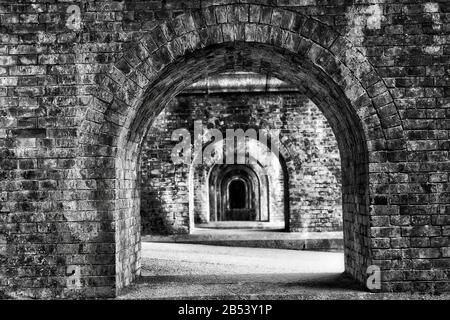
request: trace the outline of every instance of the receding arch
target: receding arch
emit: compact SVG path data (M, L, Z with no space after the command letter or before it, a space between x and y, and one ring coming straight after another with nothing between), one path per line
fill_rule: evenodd
M216 166L212 168L215 169L220 168L216 174L210 174L210 178L209 185L218 190L218 194L216 198L217 203L213 203L211 207L214 209L210 216L215 216L214 221L219 221L234 220L234 214L230 214L236 207L233 206L231 188L233 183L242 185L243 189L241 195L243 195L243 202L239 209L253 209L254 213L254 219L249 218L246 220L260 220L261 212L261 208L259 202L261 186L261 182L255 171L248 165L237 164L235 165ZM214 176L216 177L215 181L210 180Z
M283 142L277 143L277 153L271 152L271 139L266 140L266 144L254 138L247 138L245 146L246 150L244 159L247 169L240 164L234 164L244 170L252 171L255 173L248 173L258 180L257 184L260 186L260 197L259 206L264 212L260 212L266 221L267 219L266 227L269 227L289 230L289 190L287 190L289 173L288 175L288 169L294 170L295 164L295 160ZM208 187L217 183L211 183L212 179L216 179L218 172L222 171L226 172L228 164L224 164L226 149L224 146L225 140L208 141L203 147L203 151L209 146L217 151L221 156L210 162L206 161L201 164L196 164L199 154L195 155L189 169L188 183L190 187L190 190L194 189L194 175L201 173L199 171L207 173L204 183ZM269 186L274 184L269 169L269 165L272 161L276 161L275 167L279 167L282 178L283 202L280 206L282 213L283 221L273 221L269 223L268 219L270 211L276 211L269 207L276 205L269 202L268 196L270 195ZM206 218L218 214L215 210L217 200L211 192L210 188L206 188L206 197L208 204L204 214L206 223L211 220ZM193 193L190 193L189 200L190 230L195 229L194 200ZM268 156L264 157L258 157L258 152L263 154L267 152ZM240 123L235 123L235 125L241 125L244 129L246 124ZM284 158L290 158L287 164ZM235 155L236 157L236 150L234 150Z

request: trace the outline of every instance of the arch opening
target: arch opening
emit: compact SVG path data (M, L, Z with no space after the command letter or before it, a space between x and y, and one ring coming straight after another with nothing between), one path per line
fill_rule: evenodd
M261 212L260 195L261 191L260 182L260 178L250 166L242 165L216 165L211 170L209 177L209 192L212 194L210 204L210 221L261 221ZM267 212L267 204L261 209Z
M253 206L250 197L253 189L251 185L241 177L237 177L232 179L228 185L228 193L227 206L230 210L237 209L252 209ZM242 220L252 220L251 218L245 219Z
M145 94L145 99L126 125L128 129L118 136L118 155L116 163L118 177L137 176L137 161L143 140L156 115L178 94L185 88L205 76L231 71L241 71L254 72L274 76L294 86L317 105L327 119L337 140L341 157L345 257L346 271L361 282L365 281L365 271L371 259L369 247L369 217L368 162L368 146L374 146L366 136L370 133L371 139L377 135L376 128L369 128L361 121L358 113L353 104L357 104L357 96L351 101L332 77L309 60L285 50L265 44L237 42L208 46L178 58L164 68ZM126 189L133 193L129 198L130 205L124 209L126 216L138 217L139 199L136 182L131 181ZM123 275L124 266L120 266L118 274ZM377 131L382 141L383 132ZM132 279L134 275L127 275L124 277ZM138 272L139 268L132 268L133 272ZM138 260L136 255L132 260ZM123 251L120 247L117 251Z
M271 151L269 147L257 139L246 138L241 146L244 151L240 154L236 144L232 152L236 160L242 154L242 163L224 164L227 150L226 139L207 143L205 149L213 149L218 156L215 160L197 165L194 160L189 169L189 208L190 232L194 232L195 228L245 227L249 228L287 230L289 221L287 185L287 168L284 162L283 156L289 153L283 145L278 156ZM232 179L240 177L244 181L247 191L246 204L241 213L245 216L239 219L239 212L231 212L229 198L228 184ZM226 217L228 211L234 218ZM246 220L253 223L237 223ZM219 112L223 107L219 106L217 110Z

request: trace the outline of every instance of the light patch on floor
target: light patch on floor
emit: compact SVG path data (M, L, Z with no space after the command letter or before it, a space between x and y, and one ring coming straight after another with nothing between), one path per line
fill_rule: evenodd
M207 245L172 243L142 243L142 276L163 275L203 275L214 274L218 275L247 274L314 273L342 273L344 269L344 253L273 249L215 246Z

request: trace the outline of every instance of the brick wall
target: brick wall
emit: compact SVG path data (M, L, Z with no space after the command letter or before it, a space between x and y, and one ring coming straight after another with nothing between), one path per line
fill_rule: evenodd
M175 95L206 73L241 70L269 73L296 86L320 107L335 133L341 150L344 230L347 271L364 284L368 264L376 264L382 267L382 290L448 291L450 200L448 188L449 112L449 2L445 0L431 1L343 0L261 1L251 0L237 4L233 1L83 1L0 1L0 287L9 294L39 297L110 296L139 274L139 210L136 178L140 143L153 119ZM70 266L79 266L79 285L73 287L65 274Z

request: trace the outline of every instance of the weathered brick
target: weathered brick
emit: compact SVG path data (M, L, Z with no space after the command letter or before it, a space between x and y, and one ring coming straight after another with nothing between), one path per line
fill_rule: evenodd
M134 279L139 263L139 238L137 186L138 173L134 169L146 126L152 124L163 107L190 82L218 72L250 70L291 81L299 92L311 98L323 113L339 142L343 173L342 220L335 222L328 211L298 217L291 222L297 228L319 228L332 229L341 223L347 238L347 270L362 283L365 276L364 264L371 250L385 268L383 288L387 290L450 290L444 269L450 268L448 253L450 198L448 154L450 125L448 63L450 48L445 42L450 31L445 17L450 8L446 1L424 3L414 0L401 4L392 2L345 4L324 0L295 0L263 1L261 5L253 1L128 1L90 1L81 6L81 31L66 27L67 5L52 1L0 5L1 36L0 41L0 258L0 290L16 288L16 293L39 297L110 296ZM82 280L85 287L75 292L66 289L64 279L55 280L55 267L62 276L68 263L80 264L87 277ZM308 159L320 162L318 155L330 155L330 145L294 147L286 162ZM290 200L300 204L307 189L322 180L321 173L315 172L314 178L291 180ZM184 213L171 226L186 233L189 201L182 201L167 211ZM279 125L296 117L296 111L279 118L275 103L266 110L268 120ZM316 201L294 208L303 214L308 207L328 206L325 183ZM244 107L229 117L244 117L239 123L260 125L253 117L245 118ZM320 139L316 132L304 132L304 141ZM4 219L18 219L13 223L3 224ZM338 170L327 173L329 177L340 174ZM186 188L184 179L178 183L179 188ZM371 12L379 7L381 15ZM283 126L284 134L293 134ZM105 224L88 224L92 220ZM105 157L105 162L92 159Z

